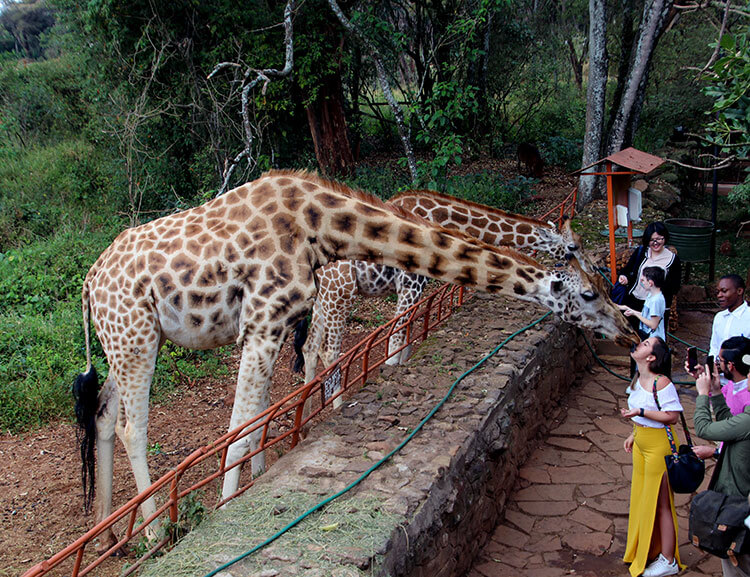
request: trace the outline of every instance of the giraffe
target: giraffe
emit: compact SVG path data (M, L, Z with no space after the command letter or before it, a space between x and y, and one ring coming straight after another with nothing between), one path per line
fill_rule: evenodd
M370 262L340 260L329 264L318 271L319 287L306 340L299 350L294 370L301 371L304 366L305 383L315 378L318 356L324 366L328 366L340 356L346 321L357 296L378 297L395 292L398 296L396 316L401 315L419 301L427 282L425 277ZM559 261L565 260L571 255L576 256L582 268L589 273L594 271L593 265L583 251L581 239L572 229L569 219L564 220L560 231L552 224L429 190L411 190L395 195L388 203L446 228L459 230L489 244L546 252ZM388 344L389 357L385 364L398 365L410 356L410 346L403 347L405 333L399 330L390 337ZM334 408L338 408L343 400L338 395L334 400ZM339 389L335 379L331 385L334 395Z
M139 493L150 485L147 461L148 396L159 348L167 339L182 347L204 350L236 342L242 350L230 430L268 407L270 378L281 346L296 322L308 312L316 293L315 269L337 259L370 261L492 293L509 294L544 304L571 321L590 326L626 345L639 339L607 299L573 276L549 271L523 254L488 245L458 231L449 231L363 193L303 171L272 171L202 205L122 232L91 266L82 285L82 307L88 369L74 383L77 416L81 431L85 497L94 497L95 520L100 521L111 513L114 434L125 446ZM96 330L110 367L101 390L91 361L90 322ZM229 446L226 463L231 466L260 442L258 433ZM222 498L232 496L239 484L239 466L224 474ZM145 520L155 513L155 501L150 497L140 507ZM252 460L253 474L264 469L263 453ZM115 543L112 532L102 538ZM93 446L98 456L95 472Z

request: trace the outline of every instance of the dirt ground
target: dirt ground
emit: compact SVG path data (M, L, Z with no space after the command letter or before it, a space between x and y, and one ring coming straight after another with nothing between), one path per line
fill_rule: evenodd
M0 576L18 575L70 544L93 525L93 517L83 515L80 463L75 440L75 428L71 422L59 422L27 434L0 436L0 457L3 461L0 477ZM230 418L235 376L220 380L205 379L181 388L164 402L151 406L148 438L150 446L159 448L148 457L152 479L156 479L181 461L197 448L205 445L226 432ZM574 188L573 179L558 169L549 169L536 186L532 214L541 215L561 201ZM367 329L361 320L373 322L375 317L389 319L395 305L382 299L360 301L357 317L360 321L350 324L344 350L365 336ZM123 504L137 492L123 447L118 441L116 445L114 495L115 507ZM287 342L276 366L272 391L272 402L285 396L299 385L299 378L290 371L293 353ZM471 169L501 170L508 175L515 171L515 160L497 161L489 160ZM109 563L96 571L96 575L117 575L121 564ZM231 360L235 370L239 360L235 353Z

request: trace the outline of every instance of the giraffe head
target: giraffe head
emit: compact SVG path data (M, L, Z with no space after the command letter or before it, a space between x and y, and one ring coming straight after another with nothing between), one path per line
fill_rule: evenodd
M641 341L637 334L611 300L606 290L601 290L594 278L583 270L576 257L570 256L567 270L559 270L552 273L545 294L537 294L539 300L567 321L577 325L586 327L613 338L617 344L627 348Z
M581 236L572 230L571 221L570 217L565 216L559 231L562 238L561 246L565 247L566 253L565 258L575 257L578 265L588 274L593 275L596 271L595 267L584 251Z

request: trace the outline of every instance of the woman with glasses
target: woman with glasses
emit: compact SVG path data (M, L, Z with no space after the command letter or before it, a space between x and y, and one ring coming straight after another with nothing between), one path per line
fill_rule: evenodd
M618 282L628 289L623 304L635 310L641 310L648 295L648 290L640 285L638 281L641 277L644 268L656 266L665 270L665 281L662 291L666 304L666 310L664 318L665 327L668 331L669 311L673 297L679 291L681 280L681 263L679 257L665 246L669 243L669 233L664 223L656 221L646 227L642 237L642 245L633 252L627 264L619 273ZM633 316L627 318L631 324L637 330L638 319Z

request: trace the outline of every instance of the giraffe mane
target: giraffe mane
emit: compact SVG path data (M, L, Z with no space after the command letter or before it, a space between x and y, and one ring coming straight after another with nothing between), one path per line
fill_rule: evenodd
M402 207L390 204L393 198L386 202L372 194L349 186L343 183L323 177L314 172L303 169L274 169L264 173L262 177L289 177L302 179L313 182L327 189L364 202L416 224L424 226L434 231L441 232L475 246L488 247L515 260L520 264L527 264L537 269L541 264L525 254L507 247L491 245L483 242L471 235L462 231L445 228L427 219L409 212ZM487 208L477 203L471 203L485 211ZM545 223L528 219L531 222L549 226ZM407 191L397 196L404 196L414 191ZM433 191L425 191L436 196L442 196Z
M508 212L498 208L485 205L468 200L462 199L457 199L471 208L475 208L482 212L489 212L500 215L511 217L516 220L537 226L550 227L548 223L526 216ZM414 196L419 196L432 197L449 201L454 200L457 198L429 189L413 189L398 193L390 198L388 202L392 202L405 197Z

